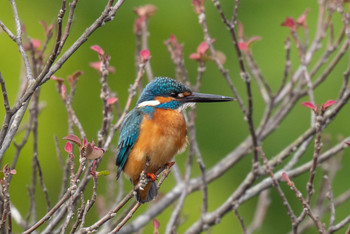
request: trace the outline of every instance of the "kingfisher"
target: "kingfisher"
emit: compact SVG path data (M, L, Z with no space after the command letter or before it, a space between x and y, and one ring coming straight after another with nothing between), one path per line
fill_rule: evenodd
M146 175L151 178L151 182L145 185L142 191L140 188L136 192L136 200L141 203L149 202L156 198L158 191L155 181L155 173L165 165L170 163L175 154L185 151L187 143L187 128L184 116L182 112L186 107L202 102L223 102L232 101L235 99L225 96L192 92L190 88L173 79L165 77L157 77L146 85L137 102L135 108L128 113L122 123L120 133L116 156L117 174L117 180L123 170L135 187L140 182L140 176L146 165L147 160L148 164Z

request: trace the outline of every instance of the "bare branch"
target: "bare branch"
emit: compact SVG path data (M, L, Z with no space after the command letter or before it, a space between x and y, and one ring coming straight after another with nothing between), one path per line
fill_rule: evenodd
M10 110L10 106L7 92L4 79L3 78L0 72L0 83L3 96L4 103L4 107L7 115L8 113L9 115Z

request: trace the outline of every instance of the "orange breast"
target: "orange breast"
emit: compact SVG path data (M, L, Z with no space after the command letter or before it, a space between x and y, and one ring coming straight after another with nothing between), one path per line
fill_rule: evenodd
M186 146L187 139L186 135L187 133L187 129L184 117L180 112L173 110L157 109L153 115L153 119L151 119L146 115L140 126L140 134L128 158L128 160L123 171L132 179L135 185L138 182L139 176L145 166L146 157L149 157L150 161L150 165L148 169L148 173L154 173L166 163L171 161L171 160L177 152Z

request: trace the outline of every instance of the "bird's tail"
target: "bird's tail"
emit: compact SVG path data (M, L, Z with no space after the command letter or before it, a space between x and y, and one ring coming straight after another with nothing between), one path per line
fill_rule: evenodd
M144 190L138 190L136 197L136 200L141 203L144 203L149 202L153 200L157 197L158 193L157 184L154 182L150 182L145 186Z

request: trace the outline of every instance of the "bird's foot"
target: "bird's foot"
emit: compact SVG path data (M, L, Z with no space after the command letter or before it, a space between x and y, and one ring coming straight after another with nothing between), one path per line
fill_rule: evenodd
M173 162L166 162L165 164L166 168L165 168L164 172L167 176L170 172L170 168L175 164L174 160Z
M146 174L148 178L149 177L153 182L156 180L156 175L153 173L148 173Z
M169 170L175 163L175 161L171 162L166 162L166 165Z

